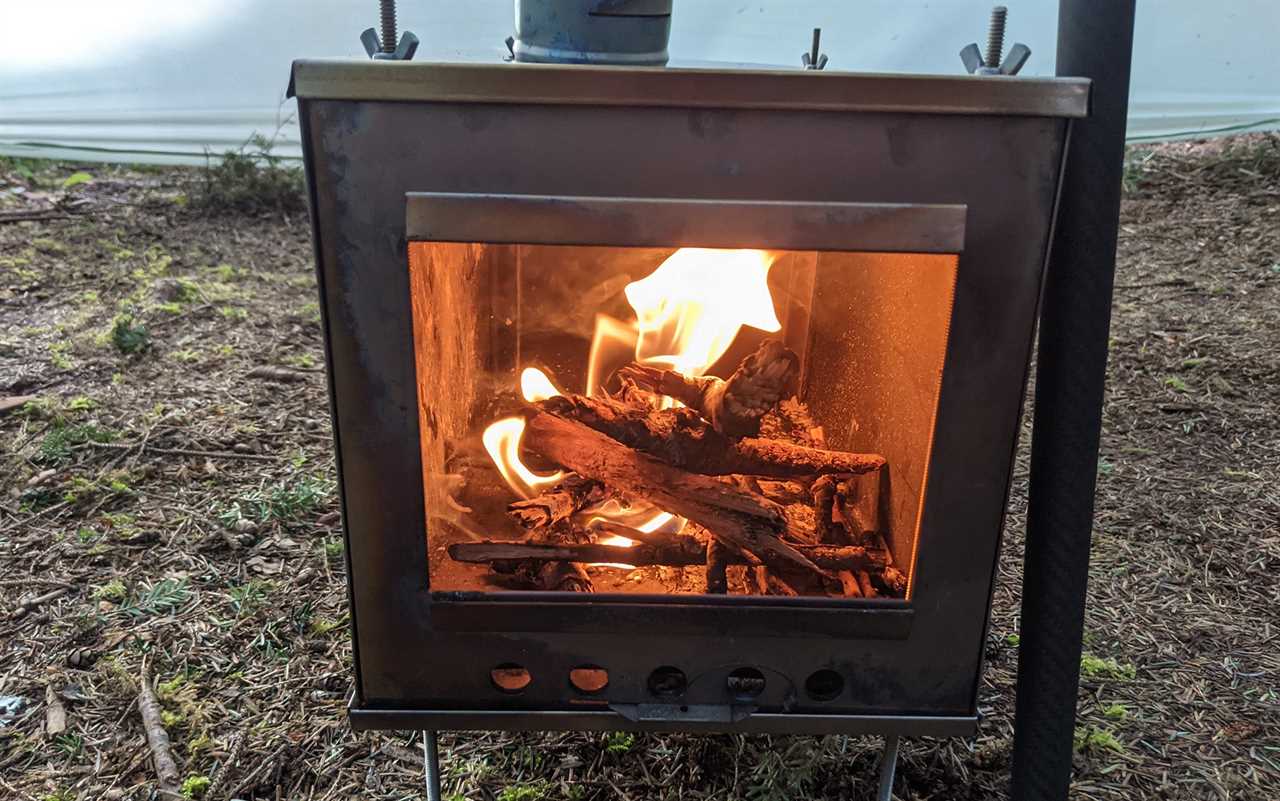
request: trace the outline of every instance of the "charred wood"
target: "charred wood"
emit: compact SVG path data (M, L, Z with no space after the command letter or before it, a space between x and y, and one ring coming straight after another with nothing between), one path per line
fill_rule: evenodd
M606 495L604 486L598 481L570 473L555 486L533 498L508 504L508 514L526 529L536 529L551 526L568 519L582 510L605 500Z
M660 565L682 567L705 565L707 560L706 546L695 538L681 535L661 545L640 543L630 546L607 545L596 543L551 543L536 541L515 542L489 541L455 543L448 546L448 554L456 561L471 563L526 561L562 561L582 563L614 563L638 566ZM883 570L885 555L882 551L858 546L798 545L796 549L813 563L829 570ZM751 557L724 547L723 558L726 565L752 564Z
M879 454L860 454L814 448L777 440L757 438L735 439L716 431L690 408L656 409L641 408L612 398L567 395L546 399L535 404L542 410L562 418L576 420L628 447L654 457L672 466L704 475L741 475L789 478L835 473L851 475L879 470L886 462Z
M711 377L690 377L677 372L640 365L633 365L621 371L621 375L654 392L674 398L700 414L720 433L730 437L752 436L759 432L762 417L779 402L790 385L794 382L799 363L798 356L779 341L767 340L752 354L745 359L727 380Z
M727 594L728 584L727 572L728 562L728 553L726 547L717 540L713 539L706 545L706 565L705 569L706 593L711 594Z

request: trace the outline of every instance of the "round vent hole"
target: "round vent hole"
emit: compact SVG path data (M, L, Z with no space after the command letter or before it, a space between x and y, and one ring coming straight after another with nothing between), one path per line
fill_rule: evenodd
M669 666L662 666L654 670L648 678L648 690L655 696L668 698L682 695L687 687L687 680L683 671L675 667Z

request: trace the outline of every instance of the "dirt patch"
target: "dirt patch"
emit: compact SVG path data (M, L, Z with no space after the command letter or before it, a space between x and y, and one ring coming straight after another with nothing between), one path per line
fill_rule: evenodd
M34 216L27 222L0 222L0 397L33 394L39 399L0 418L0 697L0 768L0 788L7 797L41 799L151 798L155 780L135 703L145 655L188 793L195 797L321 799L419 797L422 773L420 744L413 733L353 734L343 716L351 663L320 330L307 221L300 213L215 217L190 209L191 173L0 162L0 220ZM1270 799L1280 796L1280 597L1275 578L1280 554L1280 161L1274 137L1253 136L1213 144L1148 147L1131 153L1112 341L1073 798ZM443 736L447 796L472 799L753 798L871 798L878 742L867 738L729 737L469 733ZM907 740L896 788L905 799L1004 798L1010 752L1027 430L1020 458L980 699L985 720L975 741ZM62 184L82 170L92 179Z

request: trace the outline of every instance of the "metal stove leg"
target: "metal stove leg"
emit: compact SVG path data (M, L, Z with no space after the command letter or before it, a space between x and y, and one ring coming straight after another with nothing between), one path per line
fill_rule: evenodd
M427 801L440 801L441 797L440 780L440 771L437 744L437 733L433 731L423 731L424 766Z
M877 795L877 801L891 801L896 769L900 739L898 735L888 735L885 739L884 748L879 767L879 785Z

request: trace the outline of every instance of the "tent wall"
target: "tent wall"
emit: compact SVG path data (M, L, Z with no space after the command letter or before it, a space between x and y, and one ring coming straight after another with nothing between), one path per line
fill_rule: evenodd
M206 153L236 147L254 133L277 137L280 154L297 155L298 134L292 102L283 99L290 63L295 57L362 56L358 32L377 23L375 0L42 0L11 0L0 9L0 153L81 159L200 162ZM676 0L671 47L673 65L718 62L797 67L814 26L823 27L823 46L833 70L961 73L958 50L969 41L984 43L988 0ZM1129 135L1133 138L1171 138L1253 127L1280 127L1280 72L1275 66L1273 37L1280 28L1280 4L1272 0L1145 0L1139 4ZM501 60L513 23L512 0L400 0L400 19L424 41L416 60ZM1057 2L1050 0L1004 0L1010 7L1009 41L1025 41L1034 52L1024 74L1051 74L1055 60Z

